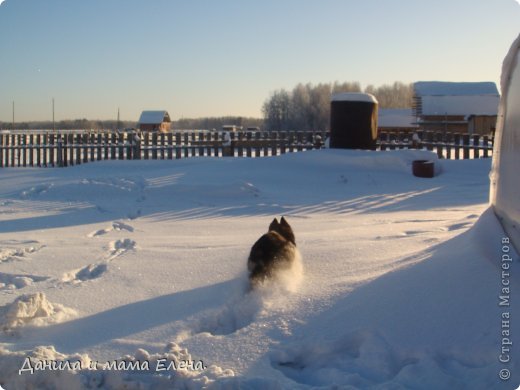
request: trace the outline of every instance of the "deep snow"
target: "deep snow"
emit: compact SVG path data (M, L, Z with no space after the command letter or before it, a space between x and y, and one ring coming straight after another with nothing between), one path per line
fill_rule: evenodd
M520 282L518 257L511 247L510 307L498 306L502 286L501 261L504 233L488 206L490 160L438 161L433 153L418 151L369 152L338 150L323 150L258 159L197 158L173 161L111 161L59 169L5 169L0 171L0 345L0 383L5 389L42 388L228 388L274 389L324 387L395 389L514 389L520 382L518 355L513 344L511 363L500 363L503 312L518 313ZM302 257L303 273L293 272L285 283L271 284L258 291L247 293L246 260L251 245L263 233L274 216L285 215L293 227ZM20 372L27 355L39 360L81 362L82 370ZM437 176L431 180L411 176L411 161L420 157L436 160ZM149 365L140 370L102 370L104 362L118 364L122 360ZM192 365L184 370L157 370L165 361ZM512 316L509 339L515 340L518 325ZM513 378L501 382L498 374L508 368Z

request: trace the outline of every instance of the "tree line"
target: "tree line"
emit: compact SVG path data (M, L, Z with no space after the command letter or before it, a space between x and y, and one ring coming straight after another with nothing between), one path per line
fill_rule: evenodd
M113 130L129 128L135 128L138 122L132 121L102 120L74 119L72 120L63 120L54 122L48 121L15 122L14 127L15 130L80 130L78 129L87 130ZM13 130L13 124L8 122L0 122L0 129L9 130Z
M63 120L55 122L47 121L15 122L14 127L15 130L112 130L118 130L133 129L138 127L138 122L134 121L100 120L75 119L73 120ZM197 129L204 130L221 130L224 125L232 125L242 127L246 129L250 127L262 128L263 124L263 119L237 116L226 116L222 117L183 118L172 122L172 129L177 130ZM12 130L14 125L10 122L0 122L0 129L7 130Z
M362 89L359 82L323 83L314 85L310 83L297 85L290 91L283 89L276 90L265 100L262 106L263 118L256 118L235 116L189 118L182 118L172 123L172 129L176 130L191 129L220 130L225 125L233 125L246 128L260 128L264 130L290 131L295 130L329 130L331 95L343 92L362 92L369 93L375 96L379 103L379 108L411 108L413 95L413 84L398 82L388 85L377 86L369 85ZM135 121L100 120L74 119L75 120L47 121L15 122L14 129L45 130L74 130L81 129L104 130L120 130L136 128L139 124ZM6 122L0 122L0 129L9 130L13 129L12 123Z
M281 130L285 131L296 130L328 130L330 118L330 101L333 94L345 92L360 92L369 93L375 96L379 103L379 108L411 108L413 95L413 84L407 84L400 82L395 82L390 85L384 85L377 87L368 84L363 91L359 82L332 83L308 84L298 84L290 91L283 89L275 90L265 101L262 108L264 119L263 125L266 130Z
M220 130L221 130L223 126L230 125L241 127L245 129L253 127L261 128L263 125L263 119L259 118L244 117L238 116L226 116L222 117L213 117L191 118L182 118L176 121L172 122L172 128L181 130L186 129Z

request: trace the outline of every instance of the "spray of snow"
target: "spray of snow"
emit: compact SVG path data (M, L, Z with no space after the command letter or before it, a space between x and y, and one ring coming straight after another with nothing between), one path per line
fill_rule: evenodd
M12 303L0 308L0 325L3 331L9 333L15 329L29 324L35 326L43 326L48 324L61 322L73 317L77 314L73 309L67 308L59 304L54 304L48 301L44 293L39 292L34 294L25 294L18 297Z

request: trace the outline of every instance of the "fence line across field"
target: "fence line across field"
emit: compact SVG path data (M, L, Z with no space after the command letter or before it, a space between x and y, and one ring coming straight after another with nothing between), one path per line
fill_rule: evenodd
M234 133L201 131L189 131L191 132L162 133L106 132L64 133L0 134L0 167L53 167L57 166L62 167L103 160L174 159L209 156L214 157L256 157L273 156L293 152L308 150L321 147L322 143L317 141L326 137L326 132L238 132Z
M43 132L0 134L0 167L64 167L104 160L143 160L174 159L197 157L259 157L272 156L321 148L329 133L316 131L284 132L230 132L191 131L166 133L104 132ZM491 156L493 140L487 136L470 136L466 134L448 134L418 131L413 140L410 133L401 132L393 133L381 132L378 138L377 150L414 149L424 149L436 152L440 158L456 159L485 158Z
M415 138L413 134L405 132L381 132L377 142L379 150L413 149L423 149L435 152L439 158L450 159L464 159L487 158L492 157L494 139L492 136L484 135L472 135L468 134L426 131L415 131Z

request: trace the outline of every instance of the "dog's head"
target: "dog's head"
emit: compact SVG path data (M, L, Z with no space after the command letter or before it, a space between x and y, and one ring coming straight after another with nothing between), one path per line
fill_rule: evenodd
M278 233L279 234L284 238L295 245L296 245L295 240L295 236L293 231L291 227L283 216L282 217L279 223L275 217L269 226L269 231L273 231Z

